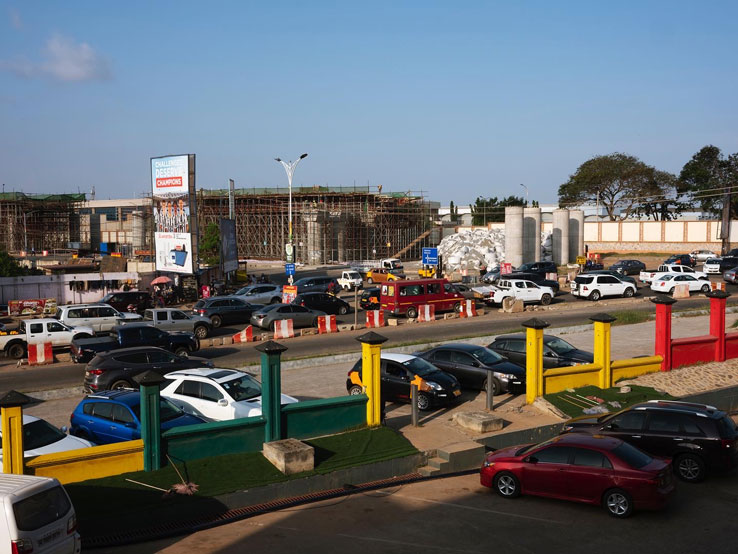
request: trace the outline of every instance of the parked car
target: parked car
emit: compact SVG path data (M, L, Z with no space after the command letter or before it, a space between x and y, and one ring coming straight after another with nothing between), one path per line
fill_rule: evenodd
M630 444L611 437L571 434L554 438L539 444L509 447L487 454L480 472L480 481L483 486L493 488L501 497L514 498L522 494L541 496L602 506L609 515L619 518L629 517L634 509L657 509L663 507L676 488L669 460L653 458Z
M164 375L172 371L206 367L212 367L213 362L204 358L178 356L159 347L141 346L108 351L99 353L86 365L83 386L86 393L93 393L101 391L125 388L138 389L138 384L134 377L150 370Z
M490 349L482 346L459 343L453 343L440 346L416 354L440 369L456 377L462 387L480 390L486 390L488 379L492 376L493 390L494 396L503 392L510 392L515 394L524 393L526 380L525 369L509 361Z
M223 324L242 323L248 323L253 313L263 307L261 304L252 304L246 301L243 297L235 296L222 296L198 300L193 307L193 313L210 318L213 328L220 328Z
M482 276L481 281L487 284L492 284L498 279L499 279L502 273L502 265L496 265L488 268L486 273ZM511 270L513 273L516 272L517 268L511 265Z
M521 279L534 282L536 284L543 287L548 287L552 289L555 294L559 292L560 288L559 282L557 280L547 279L542 275L538 273L528 272L521 272L519 271L508 274L503 274L499 279Z
M110 293L104 296L100 302L110 305L120 312L129 312L133 311L139 314L143 314L146 309L153 307L151 295L147 292L143 291L119 291L121 292Z
M710 291L711 287L710 283L704 280L698 279L691 275L687 274L666 274L651 283L650 289L655 292L662 293L673 294L677 285L687 285L689 288L689 292L701 292L706 293Z
M691 275L698 279L708 280L709 279L705 273L695 270L688 266L680 264L665 264L658 267L657 271L644 271L639 274L639 279L644 283L649 284L667 274L684 274Z
M324 276L318 276L314 277L307 277L299 279L293 283L297 288L297 293L312 292L328 292L329 290L337 292L340 288L336 279L332 277Z
M235 296L242 296L244 300L252 304L259 304L282 303L282 286L274 284L254 284L243 287L234 293Z
M9 305L7 304L0 304L0 317L8 317L10 314Z
M709 250L696 250L690 253L690 257L697 262L705 262L707 259L716 257L718 255L714 252Z
M585 273L577 276L570 284L572 296L583 298L594 301L606 296L620 296L628 298L634 296L636 292L635 286L620 279L621 278L610 275L594 274Z
M27 414L23 414L23 438L24 458L34 457L39 455L74 450L93 446L90 442L67 434L43 419ZM2 461L2 450L0 446L0 464ZM0 439L2 435L0 432Z
M543 334L543 368L565 367L580 364L586 364L593 363L594 359L593 353L581 350L562 339L553 335ZM526 367L526 337L524 333L497 336L487 347L512 362L522 367Z
M251 325L265 329L273 330L277 320L290 319L293 321L293 327L317 327L317 317L326 315L324 311L315 310L302 306L294 304L272 304L263 307L254 313L251 318Z
M184 332L169 332L160 330L146 323L132 323L116 327L105 337L81 339L74 339L71 344L71 358L76 363L87 362L100 352L110 351L137 346L155 346L163 348L180 356L187 356L191 353L199 350L199 342L192 333Z
M341 277L336 280L341 289L350 291L356 289L363 289L363 280L361 275L358 271L352 270L343 270L341 276Z
M391 270L383 268L374 268L367 272L366 279L368 284L402 280L405 278L404 274L396 273Z
M671 256L663 262L664 265L673 264L680 264L685 266L694 267L696 264L695 260L688 254L677 254Z
M465 299L476 299L476 294L471 287L465 284L457 283L452 283L453 288Z
M359 303L360 307L365 310L375 310L380 308L380 287L371 287L363 290L362 294L360 298Z
M709 258L703 263L702 270L705 274L721 274L721 258Z
M734 248L734 249L729 250L727 254L726 253L726 257L738 257L738 248Z
M711 471L728 470L738 466L738 430L732 419L724 412L712 406L696 403L662 400L654 400L636 404L614 414L606 414L598 417L586 416L571 419L564 425L563 432L595 434L621 439L652 455L673 458L676 473L684 481L699 482Z
M80 327L72 328L55 319L46 318L42 319L20 320L17 330L8 331L3 325L0 329L0 349L10 358L19 359L25 356L28 344L43 343L51 343L53 348L68 348L74 338L91 338L95 334L91 327Z
M442 371L427 361L419 357L411 355L381 352L381 392L383 401L390 401L409 402L411 396L410 385L411 381L419 382L417 400L419 410L428 410L433 407L447 404L453 401L461 395L461 390L459 382L454 376ZM349 372L346 384L347 390L350 395L362 394L364 390L362 380L362 361L360 358Z
M724 273L727 271L738 267L738 256L725 256L720 259L720 272Z
M558 269L555 263L548 261L542 261L538 262L532 262L524 264L518 267L517 271L520 272L533 273L537 273L545 277L549 273L557 274Z
M162 385L161 396L167 399L187 413L195 415L207 421L222 421L262 415L261 390L261 384L249 374L241 371L230 369L208 368L210 369L193 369L177 371L164 375L167 382ZM281 394L281 405L298 402L294 397Z
M31 475L4 474L0 476L0 541L5 545L4 552L15 554L27 553L61 553L78 554L81 550L81 538L77 530L77 519L70 498L58 480L54 478Z
M91 327L95 333L107 333L114 327L123 323L142 320L141 315L124 312L120 312L111 306L104 304L73 304L69 305L58 306L54 318L66 325L70 327Z
M642 271L646 271L646 265L642 262L638 260L621 260L610 266L610 270L615 271L623 275L637 275Z
M70 420L72 435L88 440L99 445L141 439L140 410L140 391L120 390L117 391L105 391L87 396L75 407ZM204 423L204 419L185 413L166 398L160 398L160 419L162 432L175 427Z
M344 315L352 311L352 309L349 303L331 294L317 293L303 293L296 296L292 303L312 309L322 311L328 314L339 315Z
M738 280L738 267L726 270L723 276L724 281L735 284Z
M542 305L549 305L556 294L553 289L549 287L537 285L531 281L519 279L509 279L504 276L497 281L489 295L484 299L486 303L501 305L504 299L510 297L521 300L525 303L539 303Z
M381 286L380 295L380 309L389 311L396 315L405 315L410 318L417 318L419 306L427 304L432 304L437 312L454 310L458 312L461 308L461 304L464 298L446 279L422 279L418 280L408 280L395 283L386 283Z
M606 270L597 270L587 271L582 274L591 275L609 275L615 277L625 283L632 284L637 290L639 286L636 279L632 277L618 272L610 269Z
M157 328L167 331L187 331L192 333L199 339L204 339L209 335L212 329L212 323L210 318L196 314L187 314L182 310L171 308L146 309L143 315L143 321Z

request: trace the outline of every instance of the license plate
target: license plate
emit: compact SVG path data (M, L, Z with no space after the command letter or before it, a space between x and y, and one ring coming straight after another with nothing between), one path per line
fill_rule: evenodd
M38 540L38 544L41 545L45 544L56 539L60 536L61 536L62 530L58 529Z
M454 390L453 393L454 396L459 396L461 395L461 391L459 390Z

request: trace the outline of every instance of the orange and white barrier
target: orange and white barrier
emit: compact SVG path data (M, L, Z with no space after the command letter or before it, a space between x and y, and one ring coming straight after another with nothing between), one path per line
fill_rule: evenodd
M476 306L476 302L471 299L467 299L461 302L461 309L459 313L459 317L464 318L477 316Z
M249 325L239 333L233 335L233 344L252 342L253 340L253 326Z
M283 319L281 320L276 320L274 323L274 339L280 339L293 338L294 336L293 319Z
M435 321L435 306L428 304L418 306L418 322L424 322Z
M726 283L724 282L711 282L711 289L714 290L718 290L725 291L726 289Z
M318 326L318 330L319 334L334 333L338 332L335 315L327 315L325 316L318 316L317 320Z
M386 323L385 324L384 310L367 310L366 313L366 327L369 328L384 327Z
M28 361L29 365L39 365L52 363L54 362L52 344L49 343L28 344Z

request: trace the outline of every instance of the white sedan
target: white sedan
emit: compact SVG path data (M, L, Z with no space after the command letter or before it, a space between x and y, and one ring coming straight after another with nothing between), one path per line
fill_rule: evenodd
M202 368L176 371L165 374L164 378L170 381L161 391L161 396L168 399L187 413L198 416L209 421L222 421L240 418L258 416L262 414L261 391L261 384L247 373L233 369ZM281 405L294 403L298 400L290 396L281 394Z
M44 454L61 452L91 447L93 444L86 440L69 435L42 419L24 413L23 418L23 431L24 453L25 458L38 456ZM0 465L2 462L2 451L0 448Z
M675 289L676 285L688 285L690 293L700 291L706 293L710 291L711 287L710 283L704 280L696 278L689 274L667 274L652 283L650 287L653 291L662 293L673 294Z
M708 258L704 263L702 269L705 274L721 274L721 258Z

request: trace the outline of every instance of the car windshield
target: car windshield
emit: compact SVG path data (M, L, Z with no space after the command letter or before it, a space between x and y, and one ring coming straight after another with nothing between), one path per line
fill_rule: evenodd
M101 302L106 302L111 300L113 296L113 294L111 293L109 293L102 298Z
M434 366L425 360L421 358L416 357L402 363L402 365L409 369L413 373L421 377L424 377L439 370Z
M552 339L544 344L559 355L564 354L573 351L577 348L562 339L561 339L557 337Z
M515 456L521 455L535 448L542 447L547 445L557 440L558 440L558 436L548 440L540 443L535 443L524 446L515 452Z
M498 354L491 350L487 348L480 348L471 352L472 356L478 360L483 364L488 365L494 364L500 362L503 358Z
M24 442L23 446L26 451L44 447L59 441L65 438L67 435L46 421L40 419L23 425Z
M163 422L170 421L185 414L183 411L167 399L160 397L160 421ZM140 421L140 405L129 406L135 415L138 421Z
M346 275L351 279L361 279L361 277L359 273L355 272L350 272Z
M228 381L220 382L220 384L227 393L237 402L252 399L261 395L261 388L260 383L247 374Z
M240 289L233 294L240 295L245 295L249 293L253 290L254 286L248 286Z
M611 452L634 469L638 469L650 464L653 460L652 458L640 450L628 443L623 442Z
M527 271L531 269L533 265L532 263L526 263L528 264L524 264L518 267L518 271Z
M260 314L261 313L266 313L271 311L280 306L282 305L280 304L271 304L259 309Z
M720 263L720 259L714 258L708 258L705 263L708 264L718 264Z

